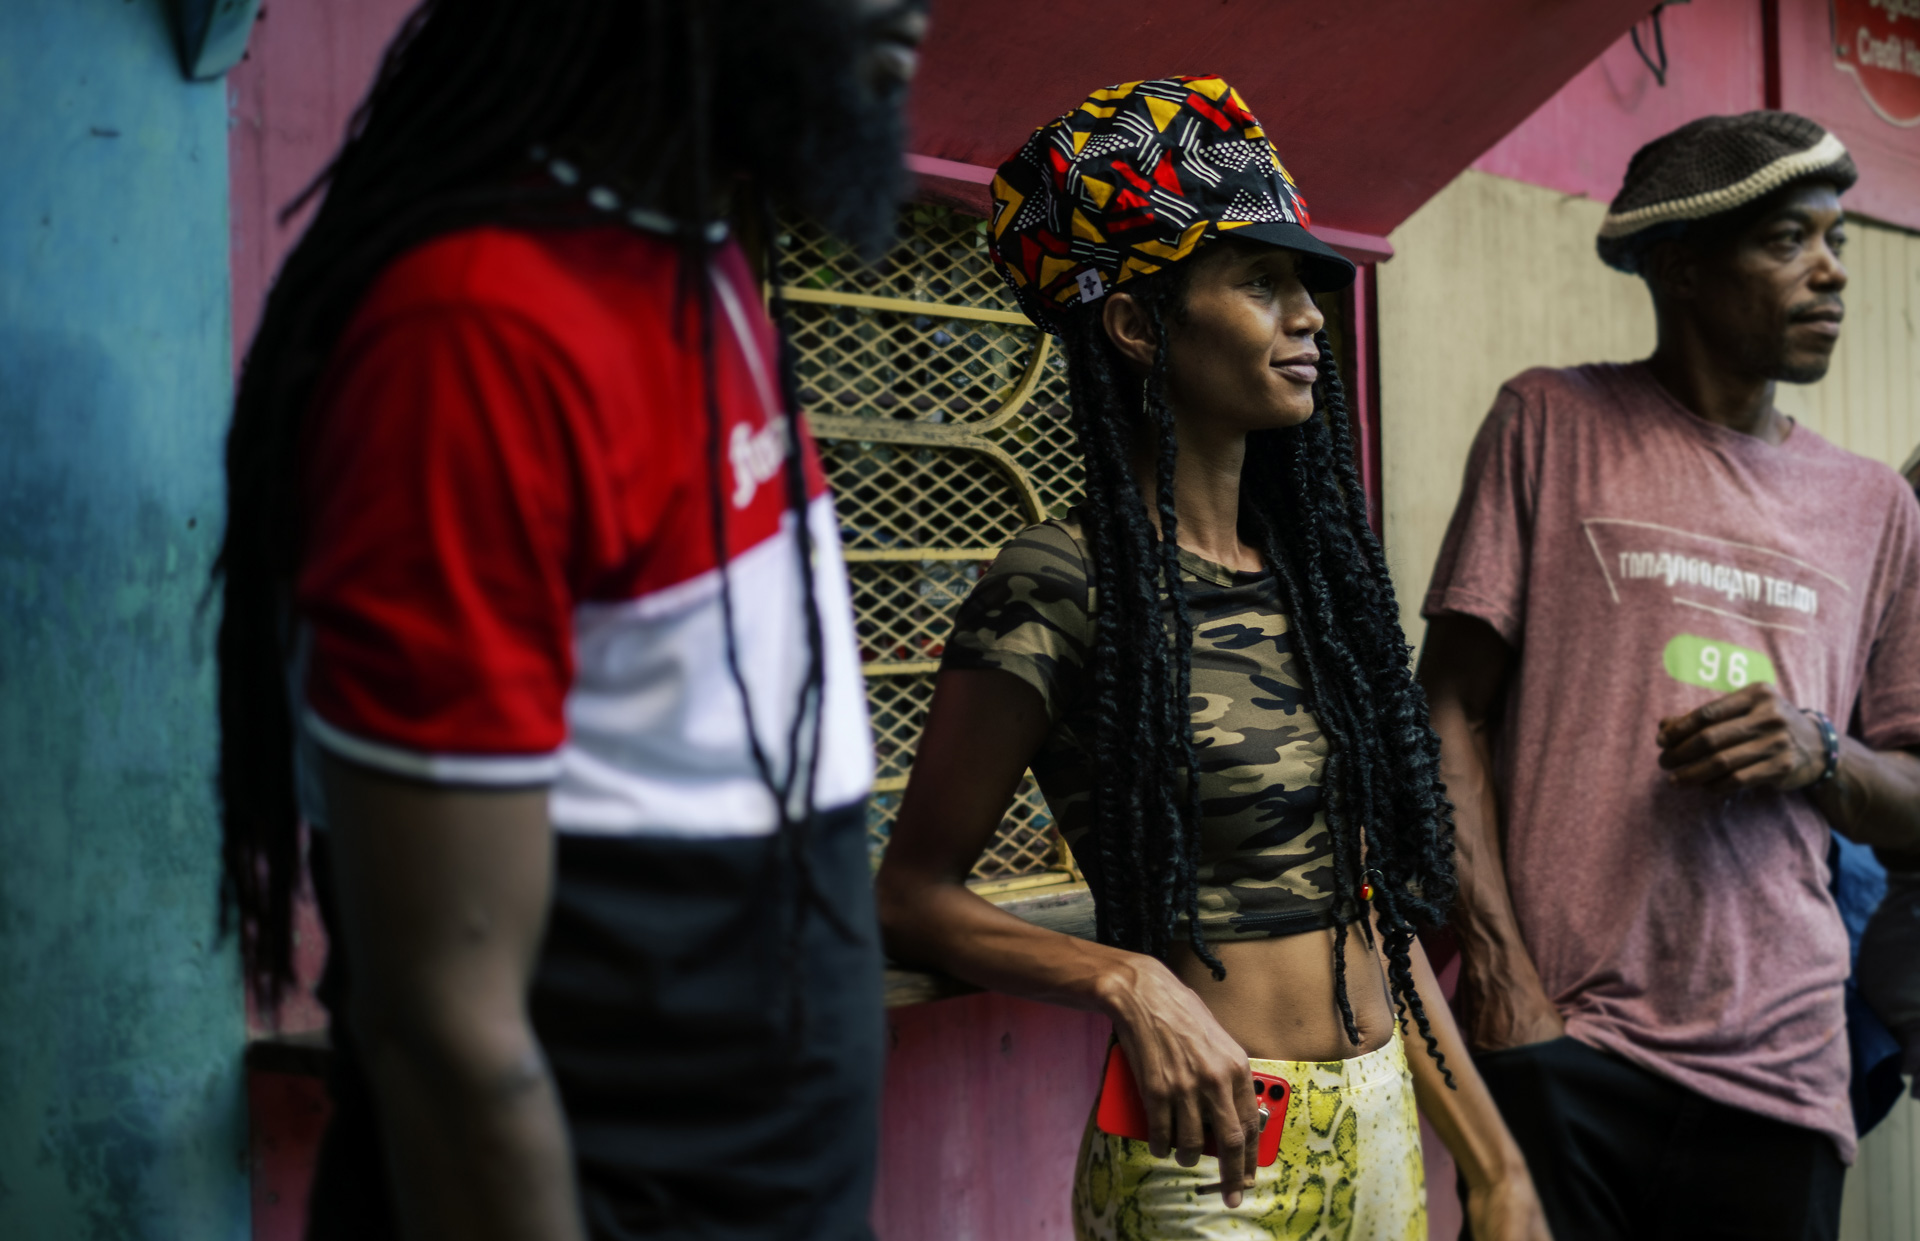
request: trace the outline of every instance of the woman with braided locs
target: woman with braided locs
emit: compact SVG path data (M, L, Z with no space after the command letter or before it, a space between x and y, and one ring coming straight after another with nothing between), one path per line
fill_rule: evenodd
M426 0L400 29L338 155L308 194L320 206L278 276L244 369L228 444L229 524L219 566L224 899L253 989L268 1012L292 980L292 898L302 878L299 823L312 826L311 874L328 932L333 1108L311 1199L310 1238L868 1237L881 1059L880 969L863 824L872 753L833 510L760 282L724 221L795 207L868 252L891 240L902 179L903 95L925 24L925 0Z
M1415 1098L1461 1165L1475 1237L1534 1241L1547 1235L1526 1166L1465 1053L1421 949L1414 931L1443 921L1454 890L1451 814L1380 546L1367 524L1339 373L1312 293L1345 287L1353 266L1309 232L1305 204L1243 100L1220 78L1174 78L1110 87L1035 133L994 181L993 256L1029 316L1061 341L1086 485L1081 505L1016 537L962 605L878 885L889 951L998 990L1107 1014L1145 1112L1144 1141L1089 1120L1072 1194L1078 1238L1425 1237L1427 1223ZM1043 930L1002 912L963 886L1029 766L1094 893L1098 943ZM1281 1124L1276 1161L1258 1166L1262 1121ZM1276 1099L1254 1075L1285 1078L1292 1102L1275 1121ZM1425 1044L1409 1058L1402 1031ZM1102 1094L1132 1089L1110 1075Z

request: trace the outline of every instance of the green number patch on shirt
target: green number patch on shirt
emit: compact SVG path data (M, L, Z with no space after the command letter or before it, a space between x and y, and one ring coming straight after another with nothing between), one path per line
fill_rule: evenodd
M1679 634L1667 644L1663 653L1664 666L1669 675L1679 681L1722 693L1731 693L1755 682L1772 682L1776 680L1776 671L1768 656L1760 651L1691 634Z

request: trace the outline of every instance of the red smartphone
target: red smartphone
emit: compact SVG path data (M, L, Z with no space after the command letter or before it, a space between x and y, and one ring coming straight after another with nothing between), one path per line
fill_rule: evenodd
M1144 1104L1123 1048L1116 1042L1110 1049L1096 1115L1096 1125L1103 1133L1144 1141L1149 1140L1149 1129ZM1257 1147L1257 1166L1266 1168L1276 1162L1290 1096L1290 1087L1283 1078L1253 1070L1254 1091L1264 1117ZM1217 1156L1215 1142L1210 1133L1203 1148L1203 1154Z

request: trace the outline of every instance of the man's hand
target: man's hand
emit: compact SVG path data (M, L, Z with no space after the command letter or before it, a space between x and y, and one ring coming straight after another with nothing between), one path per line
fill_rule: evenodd
M1675 786L1700 787L1717 794L1731 794L1750 789L1797 790L1813 784L1825 770L1825 753L1818 726L1806 712L1787 701L1773 684L1759 683L1718 699L1687 714L1659 721L1660 765Z
M1484 952L1464 956L1453 1006L1459 1015L1468 1046L1478 1052L1489 1052L1548 1041L1565 1035L1564 1020L1546 993L1530 960L1497 965L1492 959L1499 954Z

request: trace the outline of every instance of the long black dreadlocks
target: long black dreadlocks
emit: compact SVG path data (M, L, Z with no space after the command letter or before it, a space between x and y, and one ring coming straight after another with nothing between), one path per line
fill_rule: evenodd
M1241 483L1241 532L1275 573L1287 604L1314 709L1331 747L1323 778L1333 851L1336 1001L1347 1036L1360 1041L1347 992L1345 948L1350 926L1368 916L1358 894L1367 872L1379 875L1374 903L1383 937L1392 997L1403 1019L1409 1013L1451 1084L1411 974L1410 949L1418 926L1438 925L1455 896L1452 816L1439 775L1439 749L1410 660L1382 550L1370 527L1355 466L1343 386L1329 341L1322 331L1314 416L1299 426L1251 435ZM1158 343L1149 375L1132 375L1102 326L1101 303L1070 309L1059 324L1069 375L1074 423L1086 470L1086 524L1098 602L1092 681L1098 722L1093 742L1101 895L1096 917L1101 941L1164 958L1183 917L1191 950L1220 978L1226 973L1201 936L1197 913L1200 800L1190 701L1192 623L1179 582L1175 420L1166 396L1170 328L1183 321L1192 262L1127 285L1147 313ZM1156 533L1135 470L1136 453L1147 448L1154 458Z
M214 579L224 604L217 645L223 857L221 928L237 926L248 985L268 1013L293 981L292 903L302 875L287 668L293 644L291 590L304 538L297 499L302 428L335 343L378 273L404 252L446 232L487 223L556 228L609 223L528 157L536 143L678 222L681 281L707 378L704 415L715 546L723 570L727 558L720 495L719 413L714 394L714 310L705 227L723 188L735 191L737 213L768 227L770 191L870 253L890 239L901 177L897 102L865 88L855 70L863 33L841 6L745 0L713 5L676 0L425 0L398 32L336 158L281 218L321 200L312 224L283 265L243 368L227 450L228 524ZM755 764L778 808L790 860L804 879L823 673L791 352L778 297L789 452L785 480L806 596L809 666L789 732L786 771L777 771L747 716ZM722 571L729 672L746 704L732 633L733 602Z

